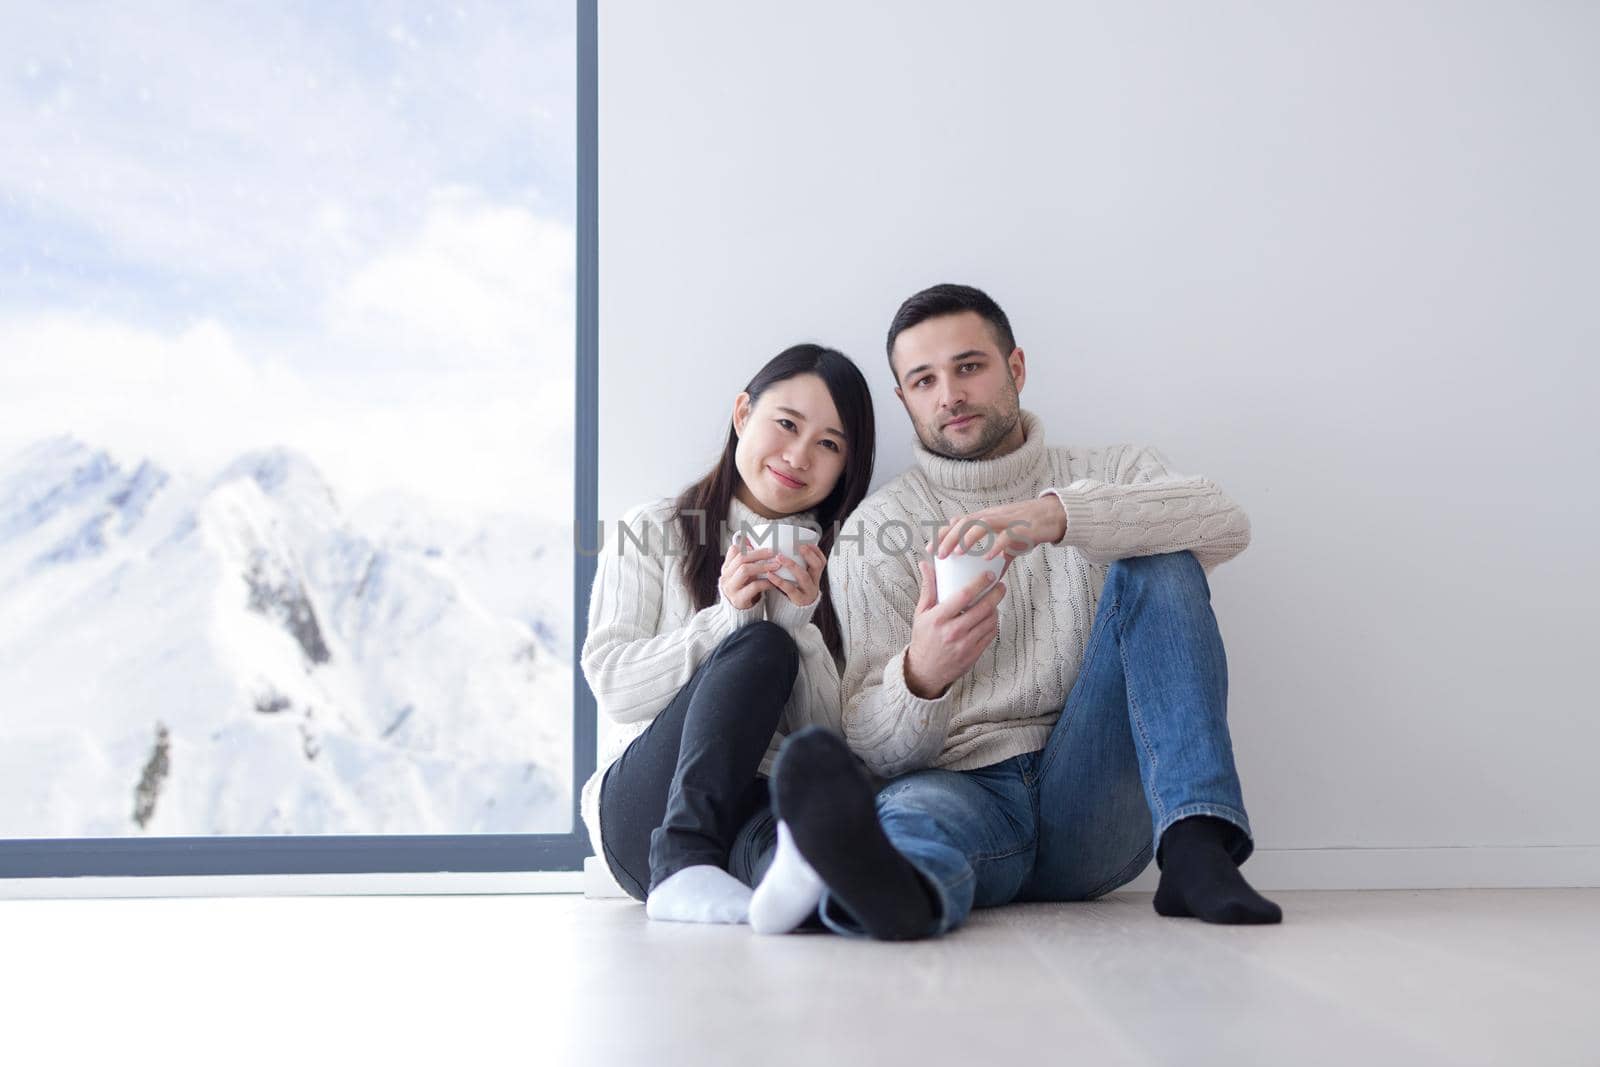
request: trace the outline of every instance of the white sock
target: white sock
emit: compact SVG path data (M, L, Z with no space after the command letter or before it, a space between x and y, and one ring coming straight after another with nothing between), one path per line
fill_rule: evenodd
M778 847L772 864L754 893L749 906L749 923L757 934L783 934L792 931L808 918L819 904L825 887L819 876L800 853L785 822L779 821L778 826Z
M706 864L688 867L676 872L647 894L646 913L650 920L665 921L734 924L745 922L751 898L751 890L723 869Z

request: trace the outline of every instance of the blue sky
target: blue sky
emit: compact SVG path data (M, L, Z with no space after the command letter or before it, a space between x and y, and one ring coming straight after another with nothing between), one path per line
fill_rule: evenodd
M352 494L392 487L398 470L413 468L412 488L476 508L494 504L497 484L530 484L544 466L520 457L559 448L559 426L518 424L517 406L570 410L575 56L571 0L555 3L107 4L33 2L9 6L0 51L0 128L8 131L0 184L0 453L44 432L72 432L119 450L202 468L241 448L273 443L305 448ZM483 472L468 486L450 470L472 459ZM503 457L503 467L480 463L486 448ZM112 396L95 396L105 378L116 380Z

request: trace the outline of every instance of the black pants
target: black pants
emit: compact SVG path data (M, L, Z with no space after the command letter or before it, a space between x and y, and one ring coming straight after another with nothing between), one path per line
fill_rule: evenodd
M600 798L602 841L608 865L623 888L638 901L669 876L692 865L709 864L723 868L748 885L755 886L770 864L776 845L776 824L771 814L767 781L756 776L793 687L798 669L798 649L789 634L775 623L761 621L742 627L720 643L670 703L610 768L602 782Z

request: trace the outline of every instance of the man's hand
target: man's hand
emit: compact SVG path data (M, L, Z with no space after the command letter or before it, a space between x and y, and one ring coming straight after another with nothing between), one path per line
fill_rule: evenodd
M998 634L999 624L998 606L1006 591L1005 584L986 573L978 576L955 597L938 605L934 571L930 562L919 561L922 579L920 594L914 616L911 640L905 653L904 672L907 688L922 699L936 699L969 670Z
M1025 554L1039 545L1056 543L1064 536L1067 523L1065 511L1059 499L1052 493L1035 499L1003 505L960 516L940 528L930 546L930 553L940 559L956 552L966 553L992 533L995 538L982 558L991 559L1005 553L1007 567L1012 559Z

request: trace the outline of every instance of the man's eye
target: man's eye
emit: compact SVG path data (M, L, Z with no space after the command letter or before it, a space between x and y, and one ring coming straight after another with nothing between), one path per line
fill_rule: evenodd
M981 365L975 362L970 362L962 365L962 369L965 370L969 368L976 368Z

